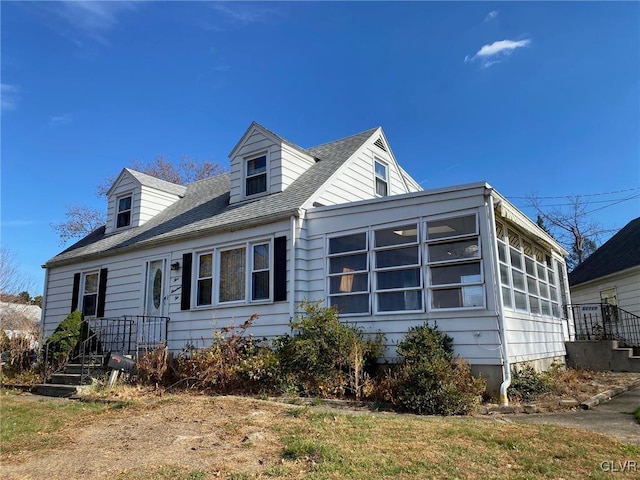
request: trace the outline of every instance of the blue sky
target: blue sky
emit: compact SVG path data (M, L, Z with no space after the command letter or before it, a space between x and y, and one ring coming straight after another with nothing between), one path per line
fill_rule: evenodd
M588 194L595 219L612 232L640 214L640 2L476 2L226 3L204 2L1 2L1 244L15 253L17 263L34 282L32 294L41 294L44 275L40 265L62 249L49 223L63 221L66 205L83 204L105 209L106 202L96 196L96 186L135 160L145 163L160 155L175 161L183 155L228 165L228 154L253 119L300 146L309 147L382 125L398 162L426 189L485 180L521 208L532 191L545 198ZM547 206L567 203L561 198L548 198Z

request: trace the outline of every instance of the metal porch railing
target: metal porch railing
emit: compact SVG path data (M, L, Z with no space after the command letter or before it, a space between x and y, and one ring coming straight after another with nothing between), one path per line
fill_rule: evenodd
M606 303L593 303L591 304L565 305L565 315L569 309L574 317L577 340L618 340L620 347L636 348L640 347L640 317L617 306Z
M44 373L45 379L52 374L62 372L68 364L77 363L81 364L81 385L89 376L91 368L95 366L97 360L100 365L106 354L115 353L122 355L129 355L135 358L146 351L151 350L164 343L166 346L169 317L134 315L126 315L121 317L111 318L93 318L85 320L80 334L73 339L76 344L72 351L67 358L62 359L52 368L47 368L51 363L52 354L49 343L45 344L44 357L45 368Z

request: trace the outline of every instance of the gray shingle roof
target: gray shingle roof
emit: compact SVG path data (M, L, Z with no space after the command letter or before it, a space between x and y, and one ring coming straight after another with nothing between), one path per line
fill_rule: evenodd
M157 178L128 168L124 169L143 185L180 196L184 195L186 190L186 186L173 183L163 180Z
M305 150L319 160L283 191L250 201L229 205L230 174L224 174L188 184L183 197L141 226L112 235L105 235L105 227L100 227L86 237L51 259L46 263L47 267L75 262L79 260L113 255L125 251L149 247L159 243L168 243L206 234L246 228L290 217L300 208L377 129L373 129L342 139Z
M587 282L601 277L615 273L640 265L640 216L630 222L579 265L569 274L569 284L572 286Z

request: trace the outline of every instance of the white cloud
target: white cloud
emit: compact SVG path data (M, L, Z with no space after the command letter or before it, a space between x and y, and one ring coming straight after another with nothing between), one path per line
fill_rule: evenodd
M108 44L107 34L118 25L118 18L122 12L129 11L136 8L133 2L124 1L120 2L86 1L66 1L62 2L54 2L43 7L47 9L48 13L55 15L62 26L67 28L71 27L72 32L80 33L94 41L106 45Z
M489 12L486 17L485 16L484 22L488 22L493 20L497 18L498 14L498 11L496 10L492 10L494 11Z
M69 124L72 120L73 119L72 115L67 113L68 114L56 115L50 115L49 118L49 125L54 127Z
M220 13L229 23L246 26L247 25L262 23L267 21L279 11L260 5L239 2L235 3L227 2L213 2L211 5L216 12Z
M501 40L482 46L478 52L473 56L465 56L465 63L480 60L484 68L487 68L494 64L499 63L514 52L516 49L529 46L531 43L531 39L525 39L517 41L509 40Z
M0 86L1 111L6 111L15 110L20 99L20 95L19 94L20 90L18 86L2 83Z

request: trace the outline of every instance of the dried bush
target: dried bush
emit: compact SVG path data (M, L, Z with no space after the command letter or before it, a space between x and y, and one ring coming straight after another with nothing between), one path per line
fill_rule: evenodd
M470 413L479 403L487 384L482 379L473 377L468 363L454 355L452 345L453 339L436 328L426 325L411 328L405 337L397 346L398 353L403 356L402 362L386 374L377 393L382 396L381 400L389 401L400 410L421 414L458 415Z
M36 360L37 354L33 347L35 339L33 335L28 332L22 334L12 333L10 338L3 330L0 330L1 372L8 377L14 377L25 373L32 369Z
M168 368L169 354L168 349L165 342L160 342L155 348L147 351L138 356L136 363L135 379L139 380L141 383L155 386L156 388L163 383Z
M319 302L306 302L301 303L302 314L290 323L293 334L284 336L277 340L275 347L280 363L284 385L305 395L325 397L340 396L347 394L360 398L368 378L372 373L383 346L384 338L380 333L372 339L366 336L362 330L351 325L340 323L336 309L322 306Z
M245 334L258 316L254 314L248 320L238 327L234 326L225 327L215 332L211 346L203 349L186 348L174 359L173 366L177 381L192 379L203 389L217 393L262 393L273 390L277 382L278 362L273 351L265 340L257 340L251 335Z

